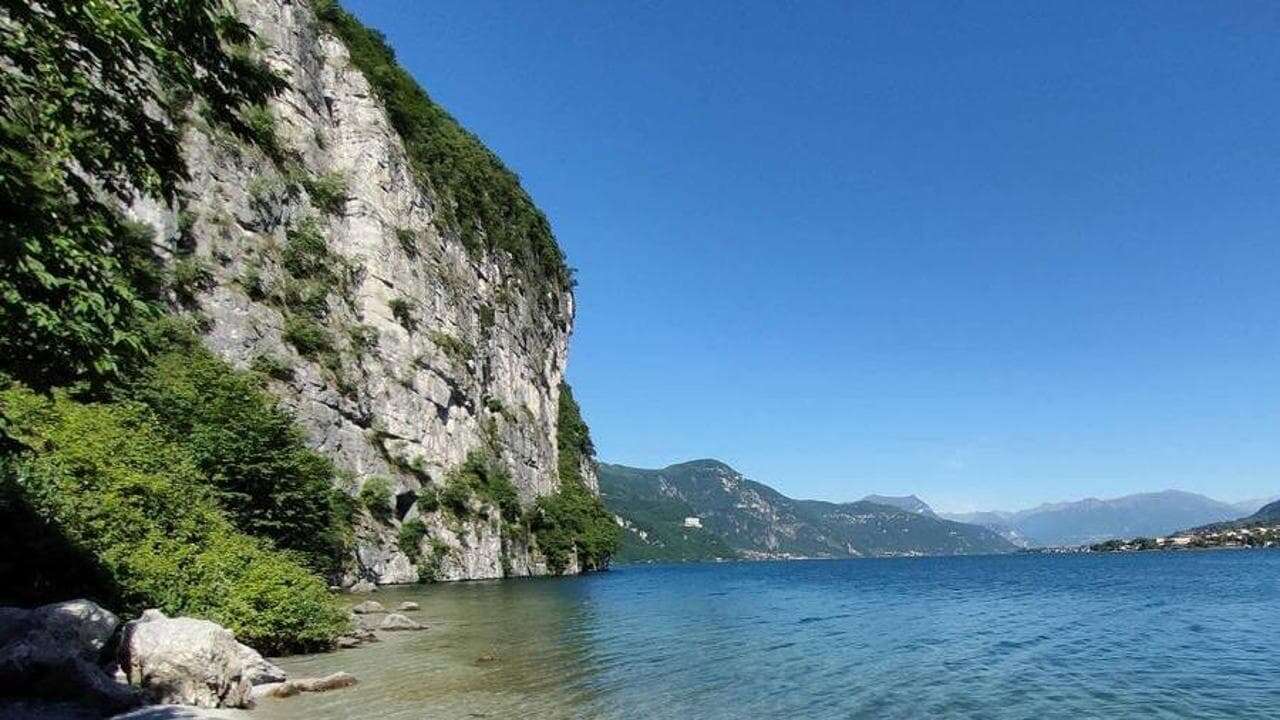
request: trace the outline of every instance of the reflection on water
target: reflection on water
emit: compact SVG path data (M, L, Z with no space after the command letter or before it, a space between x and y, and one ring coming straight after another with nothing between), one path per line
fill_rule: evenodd
M415 618L432 626L429 631L388 636L382 643L332 654L286 659L282 664L294 677L349 670L362 680L356 689L265 702L252 715L263 720L325 720L343 718L762 718L1216 718L1275 717L1280 706L1280 669L1273 656L1280 643L1280 551L1058 557L1030 556L630 567L591 577L423 586L381 592L373 596L388 607L407 599L422 604Z

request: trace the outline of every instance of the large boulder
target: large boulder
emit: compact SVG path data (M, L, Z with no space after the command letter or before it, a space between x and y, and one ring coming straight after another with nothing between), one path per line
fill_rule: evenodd
M136 706L141 698L132 688L115 682L98 661L113 635L118 622L115 616L90 601L78 600L30 610L0 607L0 697L52 699L74 704L91 712L114 713Z
M145 611L142 617L125 625L118 651L119 665L131 684L143 688L157 703L187 705L209 708L222 707L247 707L251 704L250 683L245 673L239 644L231 632L216 623L190 618L169 618L155 609Z

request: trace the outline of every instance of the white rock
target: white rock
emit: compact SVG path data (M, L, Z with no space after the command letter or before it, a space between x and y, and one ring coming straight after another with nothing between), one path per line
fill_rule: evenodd
M397 612L408 612L421 610L418 603L409 601L405 601L400 603L397 607Z
M251 686L245 675L239 644L231 632L216 623L190 618L168 618L158 610L147 610L142 617L125 625L118 652L119 663L130 683L147 691L157 703L210 707L249 707Z

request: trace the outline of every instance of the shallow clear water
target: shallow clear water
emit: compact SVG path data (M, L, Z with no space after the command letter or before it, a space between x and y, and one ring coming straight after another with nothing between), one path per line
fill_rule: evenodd
M899 559L625 567L590 577L427 586L377 593L384 605L411 598L423 606L417 617L432 628L354 650L283 661L293 675L316 675L344 668L361 678L357 688L263 703L252 715L260 720L324 720L330 718L734 718L1247 718L1280 717L1280 551ZM485 653L498 656L496 663L476 663Z

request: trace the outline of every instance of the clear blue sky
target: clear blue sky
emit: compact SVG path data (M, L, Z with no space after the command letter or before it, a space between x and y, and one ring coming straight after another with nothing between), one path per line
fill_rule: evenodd
M943 509L1017 508L1045 501L1177 487L1230 500L1280 493L1280 6L1274 2L634 2L346 0L360 18L386 32L402 61L434 96L503 158L549 216L579 278L579 313L569 372L603 460L650 467L713 456L793 496L845 500L871 493L916 493Z

